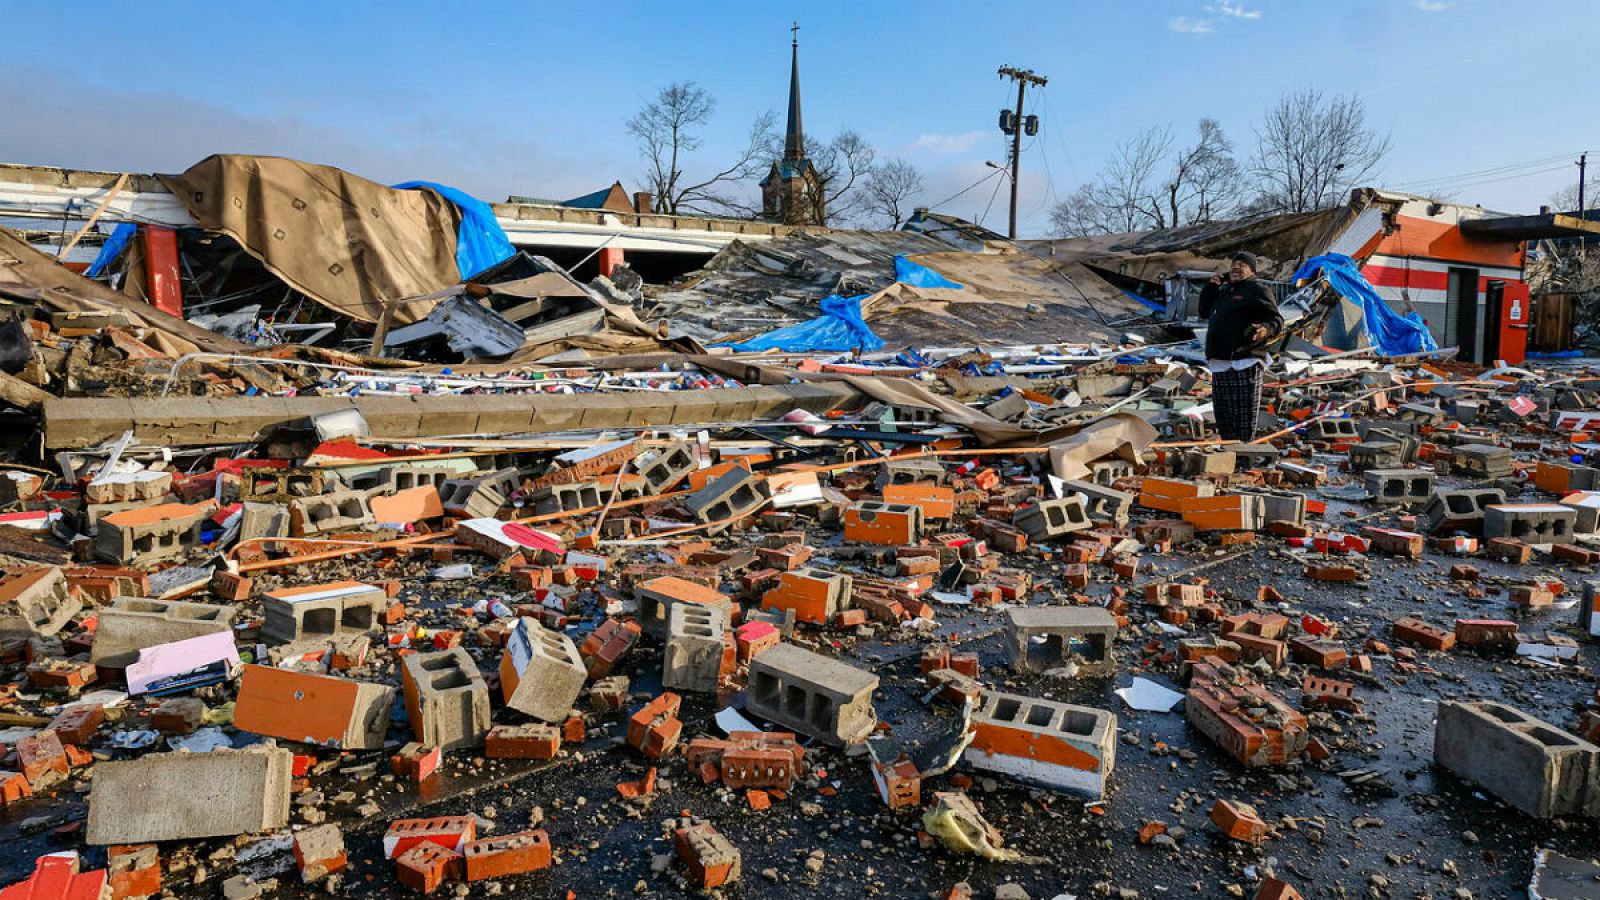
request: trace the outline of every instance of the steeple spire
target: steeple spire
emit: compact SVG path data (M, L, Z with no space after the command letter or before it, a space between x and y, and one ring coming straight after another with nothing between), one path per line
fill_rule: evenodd
M801 110L798 59L798 22L791 26L792 38L792 68L784 156L785 162L805 159L804 139Z

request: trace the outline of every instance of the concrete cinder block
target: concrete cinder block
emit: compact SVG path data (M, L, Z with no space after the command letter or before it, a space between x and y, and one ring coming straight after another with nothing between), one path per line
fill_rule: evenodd
M372 632L381 629L381 617L389 605L389 598L381 587L354 581L343 581L281 589L267 593L263 600L264 620L262 636L281 643L331 639L342 636Z
M670 610L668 632L664 655L662 683L666 689L715 693L723 680L725 655L733 647L727 640L726 624L720 612L707 607L690 604L675 604Z
M945 483L947 476L945 466L936 459L907 459L887 461L879 466L875 482L876 489L881 492L887 486L922 482Z
M876 726L877 721L871 695L880 682L877 676L833 659L790 644L780 644L756 656L751 663L746 708L756 715L834 745L859 743L867 738Z
M574 484L548 485L535 491L527 498L533 509L533 514L542 515L596 508L602 504L601 487L598 483L588 482Z
M776 585L763 594L761 604L762 609L793 611L796 620L822 624L831 622L836 614L850 605L854 578L850 575L821 569L807 567L780 574Z
M443 651L411 654L401 659L405 704L417 741L427 746L448 750L481 746L490 726L490 708L488 688L471 656L460 646Z
M914 543L919 540L924 526L924 513L920 505L864 500L851 505L844 513L844 535L846 541L895 546Z
M198 543L200 529L215 510L214 504L208 502L199 504L168 503L128 510L105 516L99 520L93 548L95 555L110 562L142 566L182 557Z
M1383 441L1373 440L1354 445L1349 450L1350 467L1352 471L1361 472L1376 468L1402 468L1407 462L1406 444L1396 441Z
M680 603L696 604L721 610L725 623L731 624L733 603L730 597L713 588L675 576L664 576L638 584L634 590L639 606L639 621L645 633L657 638L664 638L667 633L670 610L673 605Z
M1109 522L1120 527L1127 525L1136 499L1133 494L1086 481L1076 480L1065 480L1062 488L1070 494L1076 494L1082 498L1086 512L1091 520Z
M1117 717L1108 711L1000 692L986 692L971 719L976 735L962 757L973 768L1010 775L1030 782L1101 798L1114 764L1117 733Z
M502 695L506 705L546 722L564 722L587 678L587 669L575 643L563 633L546 629L535 619L525 617L518 620L509 637L502 656L499 670Z
M288 537L290 533L290 516L286 507L273 503L257 503L247 502L242 505L239 536L241 541L263 538L279 538Z
M376 524L371 508L369 491L341 490L305 497L297 497L288 501L291 534L295 536L311 536L347 530L357 530Z
M1085 606L1081 607L1013 607L1007 611L1006 638L1007 659L1012 668L1019 672L1040 671L1072 665L1082 674L1093 675L1109 674L1115 670L1113 643L1117 630L1116 618L1102 607Z
M348 750L370 750L383 748L395 695L394 687L270 666L248 665L244 667L233 722L238 729L266 736Z
M753 514L766 504L770 496L767 484L743 468L735 467L686 498L685 505L698 521L708 523L723 523L712 531L720 531L733 521Z
M1434 494L1435 473L1429 470L1417 469L1372 469L1364 472L1364 482L1369 494L1380 504L1407 504L1428 502Z
M1504 503L1506 498L1503 489L1468 489L1464 490L1436 490L1424 510L1431 533L1454 531L1480 532L1483 526L1486 508L1491 505Z
M1486 539L1509 538L1532 544L1564 543L1570 540L1575 530L1577 514L1573 508L1558 504L1492 504L1485 507L1483 533Z
M1331 419L1319 419L1310 423L1306 432L1311 439L1316 440L1335 442L1340 441L1352 441L1359 438L1357 424L1353 419L1337 418Z
M172 472L143 470L136 472L114 472L97 476L84 487L84 496L89 502L99 504L125 502L148 502L158 500L172 489Z
M1061 538L1071 533L1088 529L1092 526L1083 496L1075 493L1062 498L1043 500L1018 509L1013 517L1012 524L1027 533L1030 540L1035 543L1041 543Z
M1483 480L1508 476L1512 473L1512 457L1509 448L1485 444L1465 444L1457 446L1453 449L1451 463L1452 471L1460 475Z
M678 442L663 448L656 448L641 454L635 458L635 471L643 478L646 491L651 494L658 494L671 490L699 466L689 443Z
M1434 764L1482 787L1524 813L1539 818L1600 815L1600 747L1512 707L1494 702L1446 702L1439 703L1434 744Z
M122 597L100 611L91 649L91 662L98 666L123 668L137 661L140 650L207 634L231 631L237 611L234 607L175 601Z
M59 567L33 567L0 582L0 637L15 637L52 636L61 631L81 609L81 601L69 588L65 575Z
M148 754L135 760L97 762L90 797L86 842L92 845L143 843L236 835L281 829L287 824L294 755L288 750L259 744L243 750L219 750L202 753L179 752Z

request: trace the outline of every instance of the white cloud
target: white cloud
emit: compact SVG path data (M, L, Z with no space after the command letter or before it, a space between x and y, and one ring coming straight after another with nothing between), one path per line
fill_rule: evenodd
M1172 31L1185 34L1198 35L1206 35L1214 33L1215 27L1212 21L1208 19L1196 19L1185 16L1179 16L1168 20L1166 27Z
M912 149L926 151L939 155L952 155L966 152L991 133L986 131L970 131L961 134L927 133L920 134L911 146Z
M1416 9L1425 12L1441 12L1449 9L1456 4L1451 0L1414 0L1413 4Z
M1247 10L1241 2L1230 2L1230 0L1220 0L1220 2L1206 7L1208 11L1234 18L1249 20L1259 20L1262 16L1262 11L1258 9L1254 10Z

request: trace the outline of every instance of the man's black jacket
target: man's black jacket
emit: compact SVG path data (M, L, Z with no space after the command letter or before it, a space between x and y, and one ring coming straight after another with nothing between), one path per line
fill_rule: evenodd
M1209 321L1205 351L1208 359L1232 360L1265 356L1264 341L1252 341L1250 334L1252 326L1262 324L1268 326L1269 337L1282 329L1284 323L1270 290L1254 278L1217 285L1208 283L1200 293L1198 314Z

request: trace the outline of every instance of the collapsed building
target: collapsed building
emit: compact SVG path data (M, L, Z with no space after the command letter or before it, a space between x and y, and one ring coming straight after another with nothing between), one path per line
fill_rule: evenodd
M1367 189L1336 210L1163 232L1016 245L931 211L889 234L661 216L617 186L576 202L483 204L435 187L387 187L293 161L214 156L181 175L154 179L7 166L0 174L0 215L56 226L0 232L0 287L19 340L0 380L11 435L0 519L0 824L15 850L0 865L7 891L249 896L300 891L730 892L792 897L839 885L887 894L1147 896L1179 884L1198 897L1329 894L1355 878L1375 891L1490 896L1592 880L1600 730L1595 688L1600 493L1591 432L1600 418L1600 373L1523 354L1527 244L1593 227L1569 216L1508 217ZM1260 253L1294 329L1277 351L1256 441L1216 440L1192 290L1240 248ZM63 209L103 229L80 275L58 258ZM1399 833L1429 835L1421 854Z

